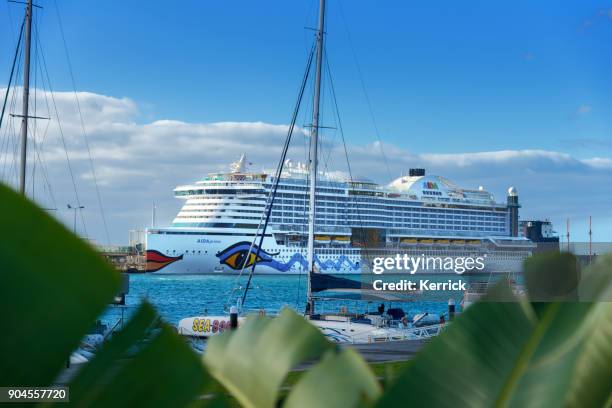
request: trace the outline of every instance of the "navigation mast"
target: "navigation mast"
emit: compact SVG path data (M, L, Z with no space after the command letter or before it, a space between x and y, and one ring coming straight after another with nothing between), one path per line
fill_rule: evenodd
M30 65L31 33L32 11L32 0L27 0L26 5L25 28L25 42L24 65L23 93L22 106L21 146L20 179L20 193L25 195L26 173L27 143L27 139L29 111L29 87Z
M314 302L312 298L311 287L311 274L315 273L314 256L314 239L316 212L316 197L315 193L318 168L318 141L319 119L319 111L323 54L324 23L325 9L325 0L320 0L319 14L317 34L316 61L316 68L313 107L313 119L311 129L310 152L309 164L310 168L309 211L308 239L307 254L308 266L307 313L314 314Z

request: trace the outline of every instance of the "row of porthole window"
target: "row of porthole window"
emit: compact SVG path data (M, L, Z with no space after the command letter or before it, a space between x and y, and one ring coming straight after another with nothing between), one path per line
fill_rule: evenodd
M200 254L203 252L200 250L193 250L192 249L191 254ZM177 250L173 250L167 249L166 253L171 253L176 254L177 252ZM191 253L190 252L189 250L182 252L183 255L187 255ZM206 250L205 249L204 254L206 254L209 252ZM178 251L178 254L181 254L181 252L182 251Z

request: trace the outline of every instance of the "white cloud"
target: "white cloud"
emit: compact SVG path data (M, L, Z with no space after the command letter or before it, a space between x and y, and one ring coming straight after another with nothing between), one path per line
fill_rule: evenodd
M610 158L594 157L596 158L592 158L583 160L583 162L595 168L606 169L612 169L612 159Z
M128 229L145 227L149 223L151 205L156 202L159 224L169 223L180 206L180 201L173 198L172 190L176 185L195 181L208 172L226 169L228 164L246 152L255 169L276 167L288 125L254 122L187 123L170 119L138 124L139 107L130 99L80 92L79 98L90 141L91 153L95 160L96 171L113 242L126 242ZM348 145L354 177L365 177L384 184L412 167L426 167L428 172L445 176L466 187L484 186L497 195L498 200L505 200L504 194L508 186L516 185L523 203L522 214L527 217L551 217L559 222L565 217L582 217L589 213L596 217L608 217L608 204L612 199L612 190L608 186L612 170L612 158L600 157L581 159L565 153L542 150L511 150L445 154L428 153L418 154L391 144L383 145L389 170L382 160L380 146L378 142L369 145ZM89 234L102 242L104 238L89 162L72 93L55 93L65 138L81 201L85 207ZM40 164L31 170L40 186L34 195L44 207L59 207L58 216L71 223L71 214L63 210L67 203L74 203L75 199L55 115L51 112L52 119L41 153L51 183L53 198L47 190ZM322 165L332 171L347 171L341 145L325 142ZM293 161L305 161L307 141L303 129L298 129L289 154ZM15 172L5 170L1 175L4 180L15 183ZM41 143L43 134L40 127L36 139Z

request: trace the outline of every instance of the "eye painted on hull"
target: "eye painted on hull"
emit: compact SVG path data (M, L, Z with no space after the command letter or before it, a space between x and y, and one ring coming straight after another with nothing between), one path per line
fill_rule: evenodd
M251 250L251 242L244 241L232 245L224 250L218 252L216 255L219 259L220 263L224 264L235 270L239 270L243 267L249 267L256 263L265 263L274 261L272 257L280 253L270 253L263 250L263 249L259 251L259 256L257 256L258 248L255 244Z
M252 253L248 254L248 250L243 250L237 252L225 259L224 263L234 269L241 269L243 265L246 267L252 266L255 262L256 257L258 262L262 262L262 258L256 256L256 253ZM246 258L246 263L244 262Z

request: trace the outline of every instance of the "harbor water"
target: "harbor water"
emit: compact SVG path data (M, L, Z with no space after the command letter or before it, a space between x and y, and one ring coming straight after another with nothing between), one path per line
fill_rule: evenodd
M122 316L127 318L144 299L154 305L163 320L172 325L176 325L181 318L205 314L221 314L230 306L235 304L246 282L246 276L238 280L237 276L225 275L167 275L135 274L130 276L130 287L126 299L126 307L110 306L102 318L105 321L111 323ZM307 279L305 275L256 275L253 279L246 299L244 310L265 310L269 315L278 312L284 307L289 307L303 314L306 300ZM440 292L426 296L415 295L409 302L385 302L386 307L400 307L411 317L417 314L426 312L435 316L446 314L449 297L453 298L458 306L464 293L458 291ZM317 303L317 311L338 312L342 308L347 308L349 312L358 313L376 310L381 301L349 300L333 300ZM440 275L434 280L445 281L450 276Z

